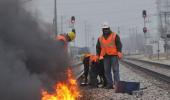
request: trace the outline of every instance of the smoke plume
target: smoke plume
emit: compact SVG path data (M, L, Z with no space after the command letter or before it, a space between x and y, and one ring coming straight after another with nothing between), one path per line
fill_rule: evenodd
M63 73L68 63L68 59L61 47L60 44L53 40L54 39L44 38L47 36L44 36L45 33L39 26L36 18L31 15L31 13L25 10L23 4L24 0L0 0L0 100L40 100L41 96L40 93L43 85L49 86L61 78L61 73Z

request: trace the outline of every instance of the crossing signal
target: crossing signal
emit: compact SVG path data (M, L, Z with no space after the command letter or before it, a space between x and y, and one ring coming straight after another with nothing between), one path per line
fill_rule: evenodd
M146 18L147 17L147 13L146 10L143 10L143 11L142 15L143 13L143 18Z
M147 27L144 27L143 30L144 33L147 33Z
M75 23L75 17L73 15L71 18L71 23Z

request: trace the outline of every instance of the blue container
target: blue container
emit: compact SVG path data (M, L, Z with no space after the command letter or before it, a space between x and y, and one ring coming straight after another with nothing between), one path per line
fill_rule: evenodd
M116 84L116 88L115 92L118 93L127 93L131 95L132 95L133 91L138 91L140 88L140 83L138 82L128 82L124 81L120 81Z
M140 83L138 82L126 82L126 88L125 92L132 95L133 91L138 91L140 88Z

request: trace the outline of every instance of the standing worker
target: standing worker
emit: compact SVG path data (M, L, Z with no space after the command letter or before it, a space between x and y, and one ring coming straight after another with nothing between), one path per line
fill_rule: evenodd
M120 40L120 38L116 33L111 31L110 27L106 21L102 26L102 30L103 34L98 38L98 43L97 41L96 49L97 55L101 56L98 58L100 59L104 59L104 64L105 76L107 80L107 84L106 88L109 89L113 89L115 85L119 80L120 82L119 69L119 59L123 58L122 57L122 44ZM114 77L114 82L113 82L111 70L113 71Z
M68 42L70 42L74 40L76 36L76 34L75 29L72 29L72 31L66 34L60 34L56 36L56 40L60 41L61 43L64 47L65 48L67 48L68 44Z

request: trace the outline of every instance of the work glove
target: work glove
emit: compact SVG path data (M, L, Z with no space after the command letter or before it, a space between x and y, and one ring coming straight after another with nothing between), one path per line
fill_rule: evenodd
M103 60L104 59L103 56L99 56L99 60Z
M118 58L121 59L122 59L122 55L123 56L121 52L118 52Z

